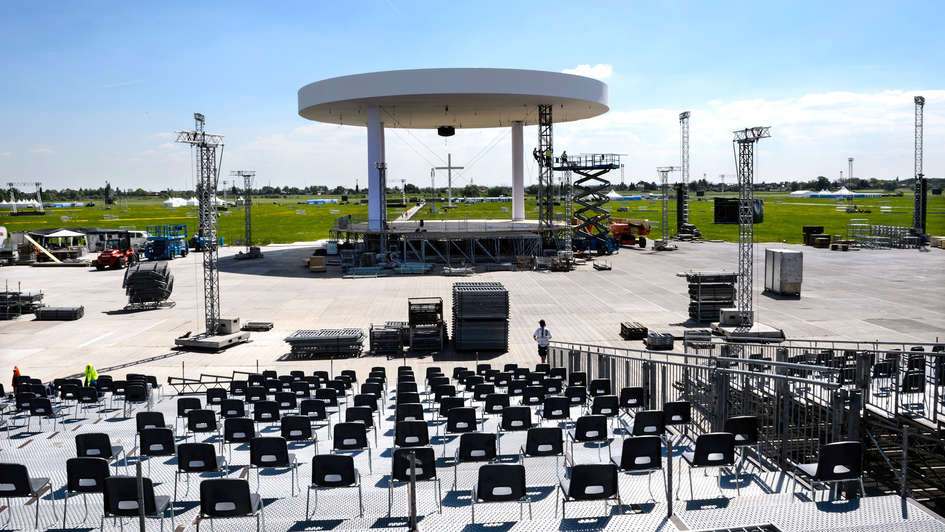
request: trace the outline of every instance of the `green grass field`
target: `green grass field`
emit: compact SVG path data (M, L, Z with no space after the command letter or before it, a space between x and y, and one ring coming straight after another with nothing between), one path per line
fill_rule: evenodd
M824 199L793 199L783 193L757 193L756 197L765 200L764 222L755 226L755 241L798 243L802 240L801 227L805 225L823 225L827 234L845 234L850 219L866 219L873 224L910 226L912 218L912 200L908 190L902 197L872 198L857 200L857 206L873 212L852 214L836 211L837 201ZM100 205L85 208L49 209L45 216L10 216L5 211L0 216L0 224L12 232L16 231L63 227L93 227L116 228L129 225L143 231L147 225L177 224L186 223L190 233L196 232L196 207L164 208L160 199L129 200L127 208L114 206L108 209ZM367 206L359 204L337 205L298 205L304 197L290 197L277 200L258 198L253 207L253 239L256 244L281 243L315 240L326 237L336 218L343 215L367 216ZM511 217L511 203L480 203L467 205L457 204L456 208L443 211L441 203L438 214L431 214L429 204L419 211L413 219L507 219ZM693 199L690 204L690 221L698 227L706 239L737 240L737 225L713 225L712 195L703 200ZM660 200L611 202L614 217L646 218L654 222L653 236L659 236ZM221 213L218 230L228 244L243 239L243 207L236 207ZM928 233L945 236L945 196L929 196ZM537 218L536 200L529 197L526 201L527 218ZM389 218L393 219L400 215L402 209L389 209ZM675 213L670 212L670 230L675 231ZM880 213L880 206L889 205L893 213ZM626 207L630 212L617 212L618 207ZM670 199L669 206L673 210L676 203ZM359 201L362 197L351 197L352 201Z

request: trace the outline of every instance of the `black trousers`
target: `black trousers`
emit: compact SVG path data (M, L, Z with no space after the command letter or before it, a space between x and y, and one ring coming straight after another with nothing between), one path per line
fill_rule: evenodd
M545 363L548 353L548 346L538 346L538 354L540 358L542 363Z

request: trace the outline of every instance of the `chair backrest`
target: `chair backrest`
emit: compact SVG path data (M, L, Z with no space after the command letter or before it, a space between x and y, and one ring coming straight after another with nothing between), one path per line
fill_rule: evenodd
M311 388L309 383L303 380L298 380L290 383L290 391L298 398L307 398L311 396Z
M299 407L300 414L315 420L327 420L326 404L323 400L317 399L307 399L301 401Z
M224 441L230 443L244 443L249 441L256 436L253 420L243 417L234 417L225 419L224 424Z
M277 404L279 409L284 410L294 409L297 408L297 398L294 392L290 391L281 391L274 394L274 399Z
M282 417L280 426L282 439L297 441L312 439L313 435L310 418L300 415L289 415Z
M563 454L563 430L559 427L536 427L528 430L524 449L526 456L550 456Z
M75 439L78 457L97 457L107 459L112 458L112 449L109 436L104 433L85 433L76 435Z
M820 452L816 474L816 480L829 481L856 479L862 475L862 444L857 441L842 441L823 445Z
M148 398L147 387L145 383L139 382L130 383L126 386L125 393L125 400L129 402L145 402Z
M312 484L319 487L332 487L353 486L357 481L353 457L349 455L321 454L313 456L312 469Z
M196 410L189 410L187 413L187 427L190 432L212 432L217 430L216 415L213 410L205 409L200 409Z
M110 476L108 463L105 459L83 457L85 458L70 458L66 460L67 478L67 489L70 492L89 493L102 493L104 490L104 480Z
M525 404L534 405L541 404L544 399L545 393L545 388L540 385L531 385L524 388L522 402Z
M432 447L418 447L416 448L400 448L394 449L392 456L392 473L391 478L395 481L405 482L410 480L410 464L409 457L411 453L415 453L416 461L414 472L417 480L428 480L436 477L436 473L435 456Z
M460 462L475 462L490 461L496 458L497 454L496 443L497 445L497 435L494 433L470 432L461 435L458 451L458 457Z
M351 450L362 449L368 447L365 424L360 422L344 422L340 423L336 423L333 428L333 438L332 438L334 449L339 450Z
M508 394L502 393L492 393L485 396L484 413L491 414L501 413L504 409L509 407L510 403Z
M546 395L555 395L561 393L563 389L563 380L559 378L544 378L541 383Z
M255 385L251 385L247 387L245 395L246 399L246 402L253 404L262 401L266 400L268 393L265 387Z
M374 427L374 412L370 407L362 406L350 406L345 411L345 422L361 422L367 427Z
M244 401L241 399L229 398L223 400L220 404L220 413L222 418L241 417L245 417L246 413Z
M467 391L474 389L476 385L482 384L486 381L483 376L472 374L467 374L463 382L464 386Z
M165 419L162 412L148 411L137 412L135 417L136 421L136 427L139 434L143 429L154 428L162 428L166 427Z
M612 393L611 383L609 379L593 379L590 384L589 389L589 393L591 396L606 395L611 395Z
M353 406L358 407L367 407L374 411L378 411L378 398L376 395L360 393L355 395L354 396Z
M227 398L227 393L225 389L217 387L218 388L211 388L207 389L206 394L206 401L208 405L218 405Z
M535 372L545 373L546 374L550 373L551 368L550 364L544 363L540 363L535 365Z
M404 421L423 420L424 418L423 406L418 402L411 403L397 403L395 409L395 421L398 422Z
M442 372L442 368L438 366L428 366L425 371L425 376L429 379L431 375L436 374L441 374Z
M525 466L518 464L487 464L480 467L478 473L477 491L476 495L479 500L489 502L516 501L525 497L526 493Z
M922 370L910 370L905 373L902 380L901 393L924 393L925 389L926 379L924 369Z
M664 403L663 409L665 416L665 421L666 425L678 425L691 423L691 404L687 401L673 401Z
M714 433L705 433L698 436L696 440L693 462L694 466L703 466L708 467L734 464L735 444L735 438L733 434L728 432L716 432Z
M341 375L349 378L351 383L352 382L358 382L357 379L357 375L355 370L351 369L341 370Z
M487 363L481 363L476 365L476 374L478 375L485 376L485 375L488 370L492 369L491 364Z
M255 437L250 442L250 464L259 467L284 467L289 465L289 456L286 438L278 437Z
M247 378L247 383L249 387L256 386L263 386L267 378L260 374L250 374Z
M566 419L570 417L570 409L571 405L569 400L567 397L559 395L545 396L542 409L542 417L546 419Z
M568 487L568 496L573 499L580 500L595 500L606 499L617 494L617 481L618 469L616 465L612 464L576 464L571 470L570 483Z
M503 371L495 375L493 382L497 387L507 387L511 381L513 377L512 373L507 371Z
M30 415L37 416L51 416L53 412L51 401L45 397L35 397L30 402Z
M25 465L12 463L0 463L0 497L24 497L31 496L33 492L30 485L28 471Z
M644 389L641 387L625 387L621 389L619 399L619 406L624 409L639 408L643 408L645 398Z
M255 403L253 410L254 420L258 422L274 422L280 420L279 402L266 400Z
M396 397L396 404L409 403L420 403L420 397L419 393L415 392L404 392L398 391Z
M214 445L209 443L184 443L177 446L177 466L179 471L191 473L198 472L209 472L218 470L217 456Z
M99 399L98 394L98 390L93 387L81 387L78 392L77 399L80 403L90 404L91 403L97 403ZM0 393L2 393L1 389Z
M653 435L662 435L665 431L665 413L661 410L646 410L635 413L632 433L634 436Z
M447 413L447 418L445 430L448 433L462 433L475 431L477 426L476 409L472 407L451 408Z
M395 423L394 436L394 445L397 447L412 447L425 446L429 445L429 431L426 421L399 421Z
M196 397L183 397L177 399L177 417L185 417L188 411L200 409L202 407L200 399Z
M660 436L650 435L652 436L632 436L624 439L622 445L622 451L619 465L621 470L629 471L653 470L662 468L662 440Z
M509 407L503 410L500 425L502 431L516 431L527 430L532 426L531 415L531 409L526 406L518 406L514 407Z
M247 381L239 381L235 380L230 382L229 390L231 395L240 396L245 396L248 385Z
M606 416L602 415L585 415L578 418L575 423L574 436L575 441L602 441L606 440L608 436L607 421Z
M460 380L461 376L471 371L465 367L457 366L453 368L452 374L452 378L462 381Z
M608 416L617 416L619 409L619 400L617 396L613 395L601 395L594 397L591 407L591 413Z
M432 387L431 385L431 390L434 395L434 402L440 403L444 397L455 397L457 392L455 386L451 384L438 384Z
M569 385L564 392L565 397L567 397L572 405L584 404L587 396L586 387L582 385Z
M144 429L139 432L140 440L140 454L147 456L169 456L175 454L175 440L173 432L170 428L162 427L158 428L148 428Z
M728 432L734 434L736 446L754 445L758 443L759 431L759 419L755 416L734 416L727 419L724 424L724 432Z
M200 483L200 513L202 517L219 518L246 516L254 513L251 500L249 483L246 479L226 478L213 478L204 480Z
M380 383L370 382L365 382L360 388L361 394L366 394L373 395L376 397L380 397L383 393L383 387Z
M37 396L31 392L21 392L16 392L15 398L16 408L18 411L29 410L30 402Z
M72 384L63 384L60 389L60 398L64 400L76 400L78 396L80 385Z
M568 378L568 382L569 386L587 386L587 376L586 372L572 372Z
M474 400L479 401L484 401L486 397L490 394L495 393L495 386L492 384L485 383L476 385L473 391L473 396Z
M106 516L110 515L115 516L130 517L139 515L138 490L138 485L136 477L110 476L104 480L104 512ZM142 478L144 497L144 514L153 515L156 511L155 500L152 481L148 478Z
M465 406L465 398L461 397L443 397L440 402L439 416L444 417L448 415L449 411L455 408L460 408Z

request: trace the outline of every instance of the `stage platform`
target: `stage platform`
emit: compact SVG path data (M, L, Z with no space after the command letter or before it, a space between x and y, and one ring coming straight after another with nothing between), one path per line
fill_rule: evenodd
M537 235L543 232L564 231L568 227L563 222L540 228L537 220L518 221L485 219L435 220L414 219L403 221L391 221L386 230L370 230L368 221L360 222L338 223L332 228L333 232L365 235L412 236L431 239L454 238L474 238L517 237L525 235Z

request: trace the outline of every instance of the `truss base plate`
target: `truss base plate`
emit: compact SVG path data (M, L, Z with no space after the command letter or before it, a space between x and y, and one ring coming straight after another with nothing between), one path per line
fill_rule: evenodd
M249 332L238 332L231 334L206 336L200 335L184 338L179 338L175 339L175 344L182 349L188 350L217 351L231 347L238 344L248 342L250 338Z
M714 334L730 340L736 338L748 338L754 341L773 342L779 342L785 339L784 330L765 324L756 322L749 331L736 333L737 327L726 325L713 325L712 330Z

